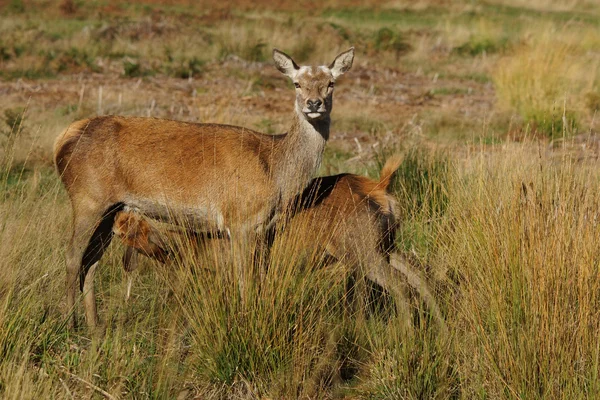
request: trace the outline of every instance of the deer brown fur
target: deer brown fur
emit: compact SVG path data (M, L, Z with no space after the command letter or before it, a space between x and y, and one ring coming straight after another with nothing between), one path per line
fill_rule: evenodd
M130 249L134 249L139 252L162 263L166 263L169 258L169 253L166 245L163 239L155 228L153 228L147 220L131 211L124 211L118 213L115 219L113 230L114 234ZM124 256L124 266L126 271L131 272L135 267L131 259L132 253L128 250Z
M125 207L136 209L145 216L182 224L189 224L207 231L229 231L233 239L247 244L249 236L260 236L297 194L303 190L318 169L329 131L334 81L351 67L355 50L351 49L339 55L328 67L300 67L287 55L277 50L272 53L277 68L296 83L296 99L290 129L283 135L265 135L242 127L212 124L199 124L152 118L105 116L74 122L56 139L54 153L55 165L70 198L73 212L71 239L67 251L67 306L70 311L74 305L77 281L84 294L84 304L88 325L93 328L97 322L93 278L96 264L110 242L113 232L112 228L116 214ZM243 277L243 268L238 264L238 274Z
M446 329L443 319L433 295L429 292L423 278L395 250L395 235L397 223L394 211L395 200L388 190L391 177L400 165L400 157L392 157L384 164L378 181L361 176L350 174L344 174L313 179L304 191L295 200L284 228L277 236L273 247L293 252L292 257L297 257L304 253L327 255L349 266L353 274L362 274L368 279L378 284L394 296L397 306L407 313L404 290L405 282L417 290L442 328ZM161 244L148 233L152 229L147 221L141 220L130 226L141 228L131 232L131 236L117 233L125 245L135 247L140 253L162 261L145 250ZM119 219L140 219L139 215L121 212ZM134 268L125 264L126 271Z

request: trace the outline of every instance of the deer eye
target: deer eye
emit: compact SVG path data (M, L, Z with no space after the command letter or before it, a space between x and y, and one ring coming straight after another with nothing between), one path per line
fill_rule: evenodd
M328 88L333 88L334 86L334 82L330 82L328 86Z
M297 89L301 88L300 84L296 82L294 82L295 89L296 87Z

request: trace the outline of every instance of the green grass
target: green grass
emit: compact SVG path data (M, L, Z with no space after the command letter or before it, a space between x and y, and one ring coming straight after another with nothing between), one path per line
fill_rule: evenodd
M485 13L488 14L515 19L520 17L530 20L542 20L560 23L563 23L571 21L583 23L598 27L599 23L597 18L598 8L589 11L581 10L569 10L565 11L545 10L538 10L526 7L520 7L498 4L488 4L484 6Z
M454 48L455 52L460 55L465 55L474 56L491 54L507 50L508 45L508 41L506 38L502 38L496 41L496 40L488 38L470 38L468 41Z
M447 15L447 10L440 8L428 8L422 11L404 10L376 10L368 8L347 8L343 9L333 9L323 12L323 17L347 21L355 25L363 25L400 24L405 27L412 26L434 26L441 16Z
M321 167L318 174L320 176L328 175L332 175L345 172L347 168L347 161L351 159L354 155L345 151L340 149L333 146L327 146L325 150Z

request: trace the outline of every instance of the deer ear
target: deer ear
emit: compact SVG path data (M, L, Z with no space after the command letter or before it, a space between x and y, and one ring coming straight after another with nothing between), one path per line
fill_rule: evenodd
M299 67L294 61L291 57L277 49L273 49L273 59L278 70L287 76L293 79L295 72L299 70Z
M348 71L352 66L353 61L354 57L354 47L351 47L350 49L338 55L329 67L331 71L334 78L335 79L342 75L344 73Z

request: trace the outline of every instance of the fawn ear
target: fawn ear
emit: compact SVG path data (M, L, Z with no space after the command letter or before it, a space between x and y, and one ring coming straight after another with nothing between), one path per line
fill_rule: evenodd
M292 58L283 52L277 49L273 49L273 59L278 70L284 74L292 79L294 78L295 74L299 69L299 67Z
M339 54L331 64L329 67L333 75L334 79L336 79L343 74L349 70L352 66L353 61L354 57L354 47L352 47L346 51Z

